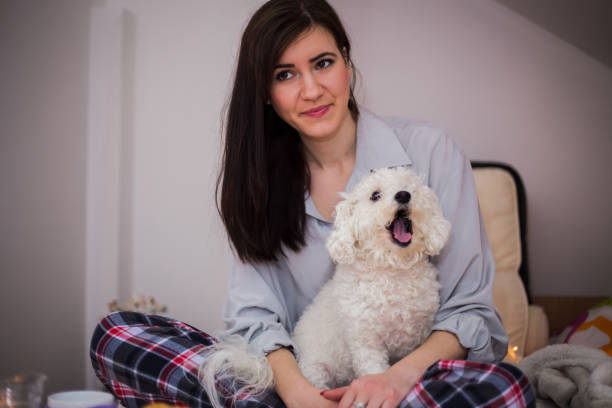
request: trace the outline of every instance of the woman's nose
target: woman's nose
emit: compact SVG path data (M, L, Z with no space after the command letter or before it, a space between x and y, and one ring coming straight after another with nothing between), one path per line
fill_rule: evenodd
M302 98L309 100L315 100L319 98L323 93L323 89L321 85L314 74L309 74L303 76L302 85L302 93L301 91Z

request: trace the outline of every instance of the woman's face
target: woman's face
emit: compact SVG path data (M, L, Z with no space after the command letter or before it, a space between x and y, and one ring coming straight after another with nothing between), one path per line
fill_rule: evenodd
M347 64L332 35L326 29L316 26L304 33L291 43L281 56L274 71L270 93L270 101L276 113L299 133L302 138L319 138L332 137L353 121L348 106L350 91L351 68Z

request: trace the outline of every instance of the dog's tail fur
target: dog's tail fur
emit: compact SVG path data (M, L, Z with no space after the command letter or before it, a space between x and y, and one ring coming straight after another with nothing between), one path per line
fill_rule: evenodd
M222 338L218 343L206 348L204 360L199 369L199 378L214 408L223 408L224 404L220 400L216 383L220 384L221 389L225 389L224 398L233 400L239 396L254 396L262 393L274 386L274 375L266 357L257 355L253 352L245 339L239 335L230 335Z

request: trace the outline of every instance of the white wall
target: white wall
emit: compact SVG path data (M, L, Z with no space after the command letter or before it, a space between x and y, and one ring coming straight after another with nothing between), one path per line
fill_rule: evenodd
M104 150L91 148L89 195L92 205L103 200L107 206L98 205L90 215L90 252L88 267L88 286L87 339L110 299L142 294L153 295L159 302L168 306L170 315L211 332L222 329L221 308L227 284L227 241L215 207L213 195L221 146L220 121L229 90L240 36L244 23L257 4L250 1L239 1L207 3L194 0L181 1L180 7L163 1L117 1L99 2L92 10L90 57L93 61L90 68L90 145L107 146ZM88 385L95 385L95 379L89 372ZM107 271L108 278L101 278L100 271Z
M94 321L105 312L107 301L143 291L168 305L171 315L212 332L222 327L220 316L227 278L227 246L212 197L219 152L219 123L222 109L228 95L240 33L249 14L261 3L247 0L208 2L185 0L180 2L123 0L82 2L74 0L59 3L15 2L31 8L15 10L2 6L2 18L10 22L12 36L2 37L2 60L1 85L10 93L2 92L1 207L2 225L11 232L0 240L3 264L2 307L16 311L9 322L28 336L2 338L4 370L31 369L22 362L45 358L47 370L58 359L78 362L75 370L67 363L53 378L63 378L62 386L79 387L84 366L90 387L95 384L84 355ZM377 113L427 119L445 128L473 159L501 160L512 164L523 174L529 201L529 230L533 293L541 295L608 295L612 284L605 257L612 220L606 215L612 201L612 173L605 162L612 152L612 71L495 2L482 0L448 1L413 0L380 2L335 0L334 4L352 36L355 61L362 74L360 101ZM34 281L37 307L18 307L31 289L27 282ZM52 345L30 352L41 340L32 330L41 330ZM62 332L54 332L58 321L62 321ZM76 380L61 376L68 370ZM93 7L88 21L86 5Z
M213 194L220 148L220 121L233 70L233 64L243 23L253 8L252 2L220 2L213 5L194 0L181 2L179 8L164 1L121 1L105 2L94 8L95 32L92 36L92 58L110 47L118 61L100 60L120 73L116 78L91 73L92 88L105 89L98 84L122 88L115 94L115 104L122 107L120 112L104 112L101 120L98 109L90 111L91 118L107 128L106 116L117 122L110 130L92 138L118 138L119 171L120 185L115 192L120 209L112 211L113 221L121 223L117 241L123 240L130 253L117 255L122 284L117 290L125 296L139 293L152 294L160 302L168 305L172 315L202 327L221 328L220 311L226 284L227 243L214 204ZM108 40L108 32L121 29L122 34ZM113 30L105 30L104 23L112 25Z
M352 36L355 50L355 61L364 78L362 96L365 105L382 114L409 116L429 120L447 130L472 159L503 161L513 165L523 176L527 193L529 222L528 231L532 292L537 295L612 295L612 281L608 257L612 219L608 214L612 205L612 170L608 164L612 153L612 70L497 3L483 0L453 1L387 1L385 8L378 2L340 0L334 1Z

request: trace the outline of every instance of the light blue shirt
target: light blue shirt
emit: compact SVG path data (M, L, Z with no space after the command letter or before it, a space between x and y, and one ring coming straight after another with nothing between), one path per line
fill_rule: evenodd
M507 352L507 337L492 301L492 288L494 277L494 261L480 212L470 163L449 137L439 130L423 123L394 118L382 119L362 109L357 126L357 145L355 166L346 188L350 190L355 183L372 169L391 166L408 165L417 173L424 176L426 182L438 196L445 216L452 224L450 238L440 255L431 259L439 271L441 305L435 319L433 329L454 333L463 347L468 349L467 359L490 362L501 360ZM298 252L284 248L286 256L277 262L248 264L233 258L229 291L224 308L224 318L228 332L241 334L252 344L256 351L266 354L281 347L290 347L297 356L299 351L290 336L301 313L333 273L334 265L325 248L325 241L333 225L321 216L308 195L305 199L306 214L305 247Z

